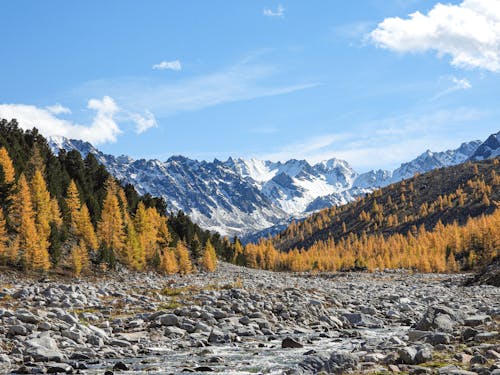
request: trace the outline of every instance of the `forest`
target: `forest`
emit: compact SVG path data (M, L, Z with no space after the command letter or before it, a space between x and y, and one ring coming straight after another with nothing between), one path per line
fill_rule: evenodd
M231 257L234 246L228 239L201 229L182 212L168 214L164 200L146 195L140 196L131 184L123 186L100 165L92 154L83 160L78 152L61 150L57 157L50 150L44 137L35 129L27 131L20 130L16 121L0 120L0 258L5 266L30 271L54 271L78 275L113 268L118 264L137 270L155 270L167 273L190 273L198 269L212 272L217 266L217 252L220 257Z

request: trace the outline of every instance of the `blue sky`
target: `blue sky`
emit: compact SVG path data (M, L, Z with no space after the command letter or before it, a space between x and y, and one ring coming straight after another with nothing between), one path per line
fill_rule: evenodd
M312 162L335 157L346 159L359 171L375 168L394 168L429 148L436 151L456 147L463 141L484 138L500 129L499 89L500 85L500 4L494 0L462 0L443 4L425 0L361 0L354 2L256 1L54 1L46 2L17 0L0 4L2 15L0 77L0 117L17 117L23 127L38 126L45 135L57 134L89 140L107 153L162 159L177 154L199 159L250 157L280 160L305 158Z

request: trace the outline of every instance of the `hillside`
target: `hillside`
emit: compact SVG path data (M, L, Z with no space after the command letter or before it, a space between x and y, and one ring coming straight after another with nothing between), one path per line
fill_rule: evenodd
M460 225L465 224L468 218L492 213L500 199L500 164L498 158L473 163L469 162L450 167L438 169L391 185L366 195L347 205L323 210L312 215L300 223L292 223L289 227L274 238L273 242L278 249L287 250L294 248L307 248L317 241L323 241L333 238L337 241L352 235L357 236L375 234L391 235L396 233L405 234L412 229L424 226L427 231L433 229L439 221L444 224L450 224L456 221Z
M360 174L346 161L335 158L312 164L305 160L292 159L282 162L252 159L230 158L225 161L200 161L181 156L173 156L164 161L158 160L133 159L128 156L116 156L105 154L87 142L52 136L49 140L53 152L76 150L84 157L91 153L113 175L120 180L133 185L142 195L147 193L164 198L170 210L182 210L201 226L230 236L237 235L249 240L277 233L294 219L301 219L321 209L345 204L354 200L359 196L378 188L411 177L416 173L424 173L434 169L458 164L468 159L481 145L481 141L473 141L461 144L457 149L440 152L427 151L411 161L404 163L393 171L384 170L370 171Z
M57 157L51 151L45 138L36 130L22 131L15 121L0 120L0 262L13 268L36 271L70 271L77 275L84 271L112 268L118 263L136 270L154 269L166 272L191 272L198 265L205 268L205 253L210 252L211 262L215 261L215 251L223 258L232 258L233 244L218 234L205 231L195 224L183 212L167 215L165 202L148 194L140 196L132 185L121 185L90 153L83 159L78 151L61 151Z
M251 267L275 270L307 271L374 270L401 268L427 272L455 272L461 270L470 270L488 264L500 253L500 210L499 206L500 192L500 159L496 158L474 163L469 162L453 167L436 170L375 191L347 205L323 210L298 223L294 222L277 236L247 244L243 252L236 254L234 262Z

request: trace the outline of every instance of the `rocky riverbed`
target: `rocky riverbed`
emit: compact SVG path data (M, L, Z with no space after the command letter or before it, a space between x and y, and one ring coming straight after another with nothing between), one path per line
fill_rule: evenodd
M15 273L0 274L0 373L71 373L102 374L106 372L173 374L184 372L305 374L320 373L377 373L500 374L500 288L489 286L463 286L466 275L409 274L401 272L368 274L360 273L317 275L300 275L266 272L221 264L215 273L168 277L123 271L105 278L90 280L27 279Z

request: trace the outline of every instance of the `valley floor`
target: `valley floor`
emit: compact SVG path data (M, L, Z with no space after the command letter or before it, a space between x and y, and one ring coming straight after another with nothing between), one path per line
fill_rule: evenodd
M500 374L500 288L489 286L462 286L467 275L406 274L401 272L385 273L347 273L315 275L275 273L221 264L215 273L167 277L123 271L107 278L59 281L27 279L15 273L0 274L0 373L80 372L91 374L102 373L106 370L165 374L186 372L306 374L324 372L382 373L387 372L456 374Z

